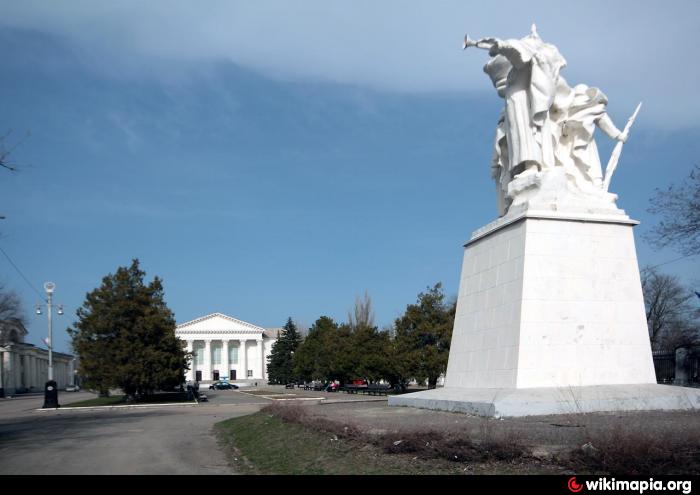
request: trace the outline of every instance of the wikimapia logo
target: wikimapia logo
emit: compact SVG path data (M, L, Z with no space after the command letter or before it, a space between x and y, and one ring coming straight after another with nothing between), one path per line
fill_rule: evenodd
M583 488L583 484L578 484L576 480L576 477L571 477L568 481L568 485L567 483L568 488L571 492L576 493L581 492Z
M647 491L677 491L686 495L692 493L692 482L688 480L684 481L676 481L672 480L666 481L650 479L648 480L616 480L615 478L609 479L604 477L591 481L584 481L587 491L633 491L641 494ZM585 485L578 483L575 476L570 478L567 483L567 487L570 492L577 493L581 492Z

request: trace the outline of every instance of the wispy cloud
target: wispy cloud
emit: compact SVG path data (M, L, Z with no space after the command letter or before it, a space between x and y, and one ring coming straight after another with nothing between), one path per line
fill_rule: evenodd
M34 29L64 36L82 50L87 63L114 76L171 75L195 62L229 60L279 78L318 79L369 86L391 91L491 91L490 83L481 72L486 53L460 51L461 38L466 30L473 36L522 37L534 20L544 38L557 44L569 63L564 75L573 83L583 82L603 88L623 114L639 100L645 100L645 117L665 127L692 125L700 108L700 100L690 98L700 77L700 66L690 61L698 42L695 33L700 4L688 0L669 3L592 1L573 8L554 1L528 2L503 1L489 4L456 1L407 3L395 1L380 2L278 1L254 2L210 1L205 4L181 1L125 1L105 3L83 0L55 3L27 0L20 2L3 2L3 14L0 25Z

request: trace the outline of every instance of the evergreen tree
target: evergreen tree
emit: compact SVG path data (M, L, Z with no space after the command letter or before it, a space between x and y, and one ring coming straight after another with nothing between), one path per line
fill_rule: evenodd
M391 342L388 332L379 331L376 326L361 325L353 329L351 341L353 378L358 379L363 379L370 383L377 382L382 379L387 378L387 371L389 366L388 357L388 349Z
M119 267L115 274L111 274L103 278L102 285L88 294L83 305L77 312L78 320L68 331L71 336L73 348L80 360L80 374L86 387L99 390L104 395L111 388L120 388L130 397L147 395L158 389L169 389L184 383L184 373L187 368L187 356L182 343L175 335L175 319L165 302L161 280L157 276L149 285L144 283L145 272L139 270L139 261L134 259L130 267Z
M446 302L441 283L437 283L433 288L429 288L427 292L419 294L416 304L408 305L405 314L395 321L395 337L391 347L391 380L397 385L404 387L411 377L421 383L427 380L429 388L435 388L439 376L446 372L456 304Z
M294 372L293 359L293 355L301 343L301 336L290 316L279 337L273 345L269 359L268 370L268 379L271 384L285 384L293 382L298 378Z
M352 328L347 324L342 324L326 331L323 341L323 348L320 359L320 370L327 381L338 381L343 384L358 376L356 372L357 362L357 351L354 345Z
M374 313L370 296L366 291L363 298L356 297L354 308L348 314L347 332L339 335L341 340L338 344L339 349L337 353L336 368L338 375L343 377L342 382L358 379L363 379L371 383L385 378L387 365L387 347L390 341L389 333L379 331L374 324Z
M294 353L293 360L294 374L300 379L306 381L318 380L329 381L332 374L333 355L336 347L335 343L338 326L331 317L321 316L310 328L307 336Z

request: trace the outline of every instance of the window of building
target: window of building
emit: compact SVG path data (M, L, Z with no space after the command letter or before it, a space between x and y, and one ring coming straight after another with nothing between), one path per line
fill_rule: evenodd
M195 361L198 363L203 363L204 361L204 347L200 346L196 348L195 353Z
M238 347L236 346L230 346L229 351L229 360L230 364L238 364Z
M253 370L247 370L247 376L248 378L252 378L253 376Z
M212 364L221 364L221 347L219 346L212 346L212 355L213 353L212 360Z

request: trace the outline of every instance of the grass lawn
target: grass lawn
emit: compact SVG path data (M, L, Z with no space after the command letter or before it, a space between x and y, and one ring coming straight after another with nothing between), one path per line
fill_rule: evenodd
M301 426L284 422L277 417L262 412L251 415L224 421L216 424L216 430L232 465L236 471L248 474L383 474L404 472L405 468L400 466L379 466L371 454L364 452L356 452L344 441L334 440L331 435L320 432L310 432Z
M196 403L186 399L186 395L178 392L170 393L158 393L135 402L127 403L125 395L118 395L107 397L100 397L61 405L64 407L84 407L107 406L133 404L153 404L176 403Z
M458 427L449 428L458 418L447 415L432 422L418 414L405 415L375 404L354 405L352 410L321 406L273 402L257 413L216 423L215 430L221 447L235 471L245 474L582 474L641 476L652 475L697 475L700 471L700 438L697 412L579 415L573 423L565 417L551 417L536 421L530 420L488 421L481 418L463 420Z
M215 428L220 444L234 469L241 474L302 474L339 475L358 474L362 475L385 474L445 474L502 473L525 474L518 467L503 463L496 467L489 463L467 465L442 459L427 459L411 454L389 454L381 447L359 439L340 438L326 431L312 429L302 425L285 421L265 410L252 415L226 420L216 424ZM553 472L531 464L525 472L546 474Z

